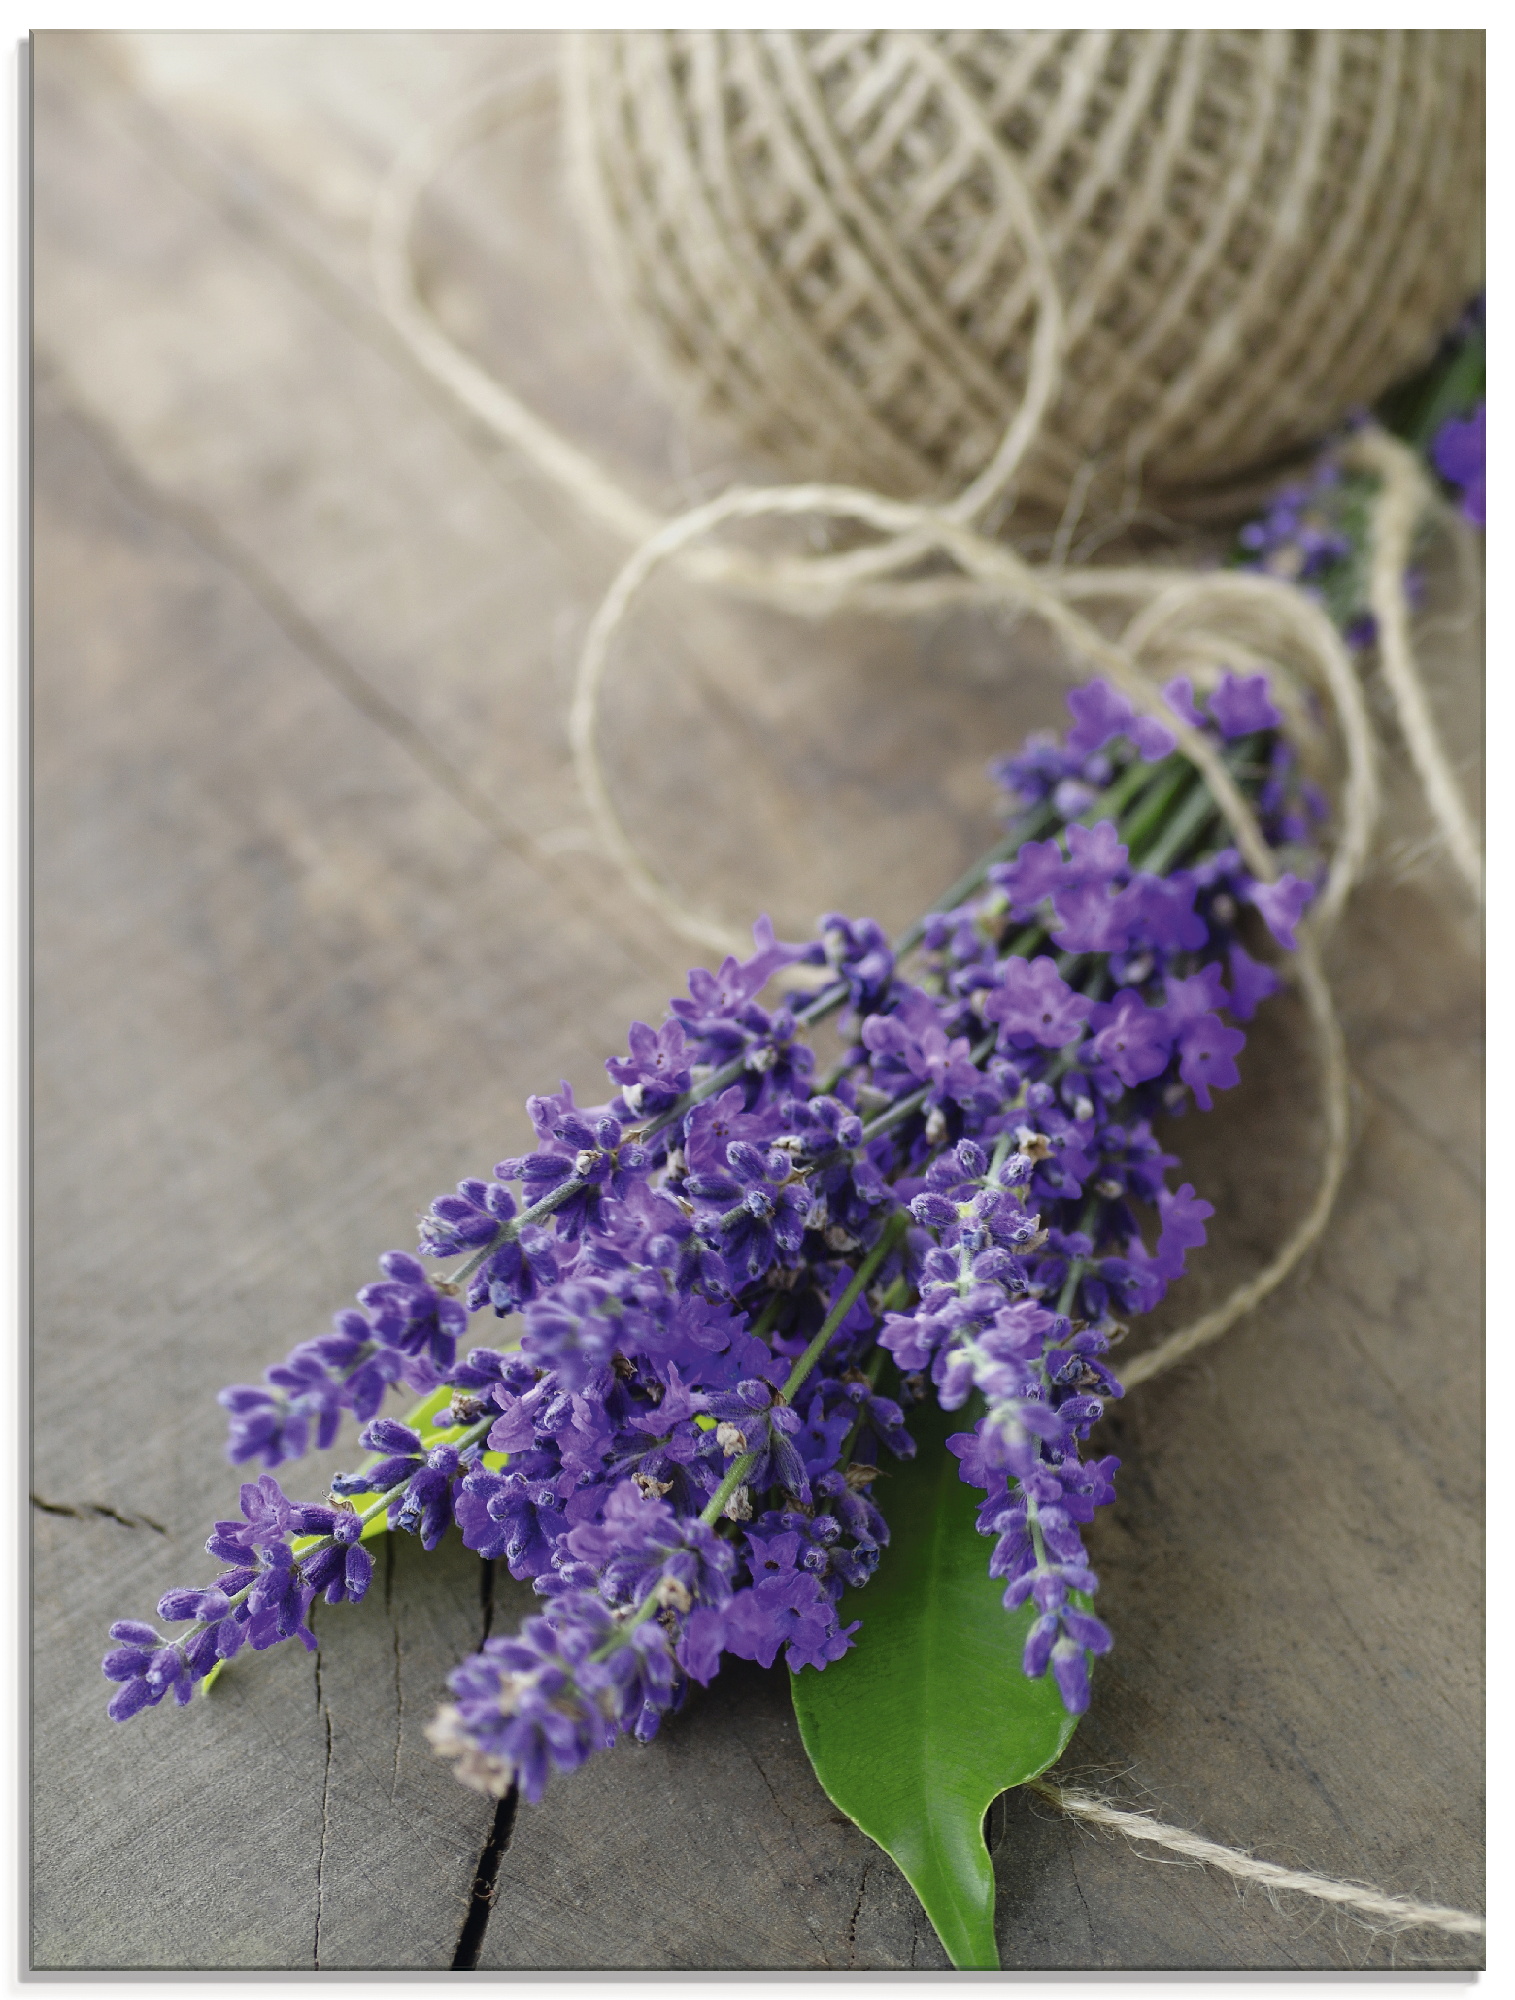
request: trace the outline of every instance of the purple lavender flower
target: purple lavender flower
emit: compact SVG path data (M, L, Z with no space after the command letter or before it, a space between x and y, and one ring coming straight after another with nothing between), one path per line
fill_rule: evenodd
M1240 1030L1227 1028L1214 1014L1205 1014L1182 1027L1178 1039L1180 1054L1179 1076L1190 1087L1201 1110L1211 1109L1210 1088L1232 1088L1240 1080L1234 1057L1244 1045L1245 1037Z
M1256 960L1237 942L1229 946L1227 957L1231 986L1230 1009L1239 1021L1249 1021L1262 1001L1278 991L1281 983L1272 969Z
M1264 516L1240 529L1238 541L1247 558L1246 566L1309 587L1350 556L1354 545L1338 515L1344 480L1334 457L1327 454L1316 467L1307 482L1282 489Z
M950 1099L959 1103L972 1102L982 1086L982 1078L970 1055L970 1043L965 1035L950 1039L942 1027L936 1010L924 995L911 994L892 1015L869 1014L861 1023L861 1043L869 1053L873 1078L909 1089L924 1088L926 1106L938 1106Z
M668 1504L628 1479L611 1488L599 1522L583 1523L567 1531L563 1543L572 1564L589 1568L601 1593L611 1605L637 1603L651 1592L662 1609L672 1608L682 1615L699 1603L719 1609L731 1600L730 1574L735 1562L734 1550L702 1522L679 1517Z
M1029 841L1023 843L1014 861L991 868L988 879L1010 897L1011 915L1021 922L1034 914L1042 902L1064 885L1065 861L1060 844L1055 839L1043 842Z
M553 1551L568 1525L559 1491L560 1460L552 1450L528 1450L512 1452L508 1469L497 1473L476 1465L463 1479L455 1499L455 1515L466 1546L488 1560L505 1559L512 1576L521 1581L551 1572Z
M672 1103L690 1084L690 1067L684 1030L678 1019L671 1019L656 1032L643 1023L633 1022L629 1031L629 1057L607 1059L605 1066L612 1079L621 1085L623 1098L634 1115L652 1114Z
M1069 751L1049 731L1037 731L1029 737L1019 754L991 763L990 774L1018 807L1027 811L1048 800L1057 787L1069 778L1081 773L1085 759Z
M1012 1049L1059 1048L1079 1038L1095 1003L1066 984L1050 958L1040 957L1030 961L1014 958L1006 962L999 986L987 995L982 1010L985 1020L1000 1023L1003 1042Z
M477 1179L466 1179L458 1184L456 1194L440 1196L433 1200L430 1213L420 1227L424 1254L439 1259L465 1254L485 1244L494 1244L502 1223L511 1220L517 1212L514 1198L506 1187L498 1181L487 1183Z
M1090 1024L1093 1034L1091 1049L1098 1061L1109 1066L1124 1085L1132 1086L1158 1076L1166 1069L1173 1044L1173 1030L1165 1009L1149 1007L1138 992L1128 987L1118 991L1112 1002L1096 1006L1091 1012Z
M431 1387L454 1361L457 1337L467 1329L467 1312L456 1299L437 1292L429 1282L424 1266L411 1254L392 1250L379 1259L384 1280L360 1289L358 1303L370 1317L373 1337L380 1345L401 1350L417 1361L406 1377L417 1387Z
M242 1561L251 1551L283 1545L295 1522L295 1510L272 1475L264 1474L255 1482L244 1483L239 1492L242 1522L218 1521L208 1546L211 1553L229 1561Z
M1203 1224L1214 1212L1212 1205L1196 1197L1192 1185L1185 1183L1176 1192L1160 1189L1157 1198L1161 1227L1158 1249L1151 1266L1167 1282L1183 1274L1185 1251L1204 1244L1207 1239Z
M1440 427L1431 446L1430 455L1435 469L1448 483L1461 489L1460 509L1465 519L1480 529L1486 526L1486 404L1482 400L1467 419L1449 418Z
M1186 676L1179 676L1165 684L1163 691L1166 704L1176 714L1195 729L1203 729L1206 718L1195 703L1192 680Z
M875 923L828 916L818 946L784 946L760 923L752 957L695 972L662 1027L637 1023L606 1069L621 1093L605 1106L578 1105L570 1087L528 1101L536 1147L436 1200L421 1227L424 1255L462 1261L446 1279L399 1251L326 1337L300 1345L265 1381L227 1391L235 1453L273 1465L331 1437L348 1409L374 1462L337 1476L327 1505L290 1502L270 1473L242 1488L242 1521L220 1523L208 1548L231 1567L209 1585L165 1596L159 1616L191 1624L179 1640L123 1625L108 1666L118 1718L187 1690L241 1644L309 1643L309 1604L361 1598L373 1571L362 1526L377 1517L433 1546L455 1520L467 1546L534 1584L546 1607L513 1638L493 1638L457 1670L432 1739L470 1784L539 1797L548 1780L628 1733L644 1739L725 1654L819 1671L841 1659L859 1626L839 1606L876 1571L889 1534L867 1491L883 1452L909 1456L908 1399L933 1391L948 1410L982 1397L983 1416L953 1442L1011 1604L1035 1605L1026 1671L1050 1672L1072 1710L1088 1703L1088 1660L1109 1647L1082 1532L1113 1495L1114 1459L1083 1456L1116 1381L1103 1359L1121 1314L1150 1308L1180 1274L1211 1210L1187 1182L1174 1192L1151 1120L1234 1082L1241 1029L1277 976L1250 953L1266 925L1287 942L1312 891L1300 878L1254 884L1170 735L1097 683L1075 694L1067 743L1035 742L1002 770L1024 812L1014 858L988 868L982 890L922 926L920 960L906 962ZM1246 737L1244 775L1270 840L1295 842L1316 823L1262 677L1222 676L1206 705L1178 683L1171 704L1219 746ZM801 1009L761 1003L773 971L806 960L835 977ZM843 1054L819 1090L804 1025L840 1008ZM521 1314L520 1349L462 1348L472 1313ZM381 1414L393 1382L451 1397L422 1424ZM1186 837L1153 863L1151 797L1170 802ZM1023 955L1027 922L1070 956ZM1159 1239L1148 1248L1137 1215L1156 1207ZM879 1382L891 1356L908 1386Z
M771 1110L750 1115L746 1108L748 1092L740 1085L733 1085L726 1090L691 1107L684 1120L685 1152L691 1171L720 1175L726 1167L726 1148L738 1140L760 1145L776 1130Z
M472 1787L501 1798L517 1781L528 1801L542 1798L550 1771L576 1769L596 1748L609 1748L617 1733L614 1720L595 1696L599 1689L581 1690L574 1670L587 1662L597 1642L610 1637L610 1613L588 1595L581 1607L560 1599L549 1616L531 1618L515 1638L490 1638L448 1678L456 1703L442 1709L426 1733L439 1755L455 1760L457 1777Z
M727 1144L725 1171L689 1175L684 1190L698 1205L695 1230L719 1250L729 1286L733 1293L762 1276L776 1260L792 1259L799 1251L811 1203L803 1186L794 1183L792 1163L787 1153L774 1149L765 1154L745 1139Z
M885 932L868 918L855 923L834 912L822 920L827 960L846 981L852 1006L859 1015L874 1011L886 993L895 968L895 957Z
M1176 737L1153 717L1137 714L1129 699L1101 678L1069 692L1068 705L1076 724L1065 739L1068 752L1084 757L1101 749L1116 736L1128 737L1143 761L1155 761L1168 755L1175 747Z
M1314 894L1313 885L1300 880L1291 873L1284 873L1273 883L1252 883L1246 892L1249 900L1258 908L1276 941L1287 949L1295 949L1295 927Z
M1281 725L1282 717L1269 696L1267 677L1262 673L1243 677L1229 672L1222 676L1209 702L1210 712L1225 739L1231 739L1262 731L1276 729Z

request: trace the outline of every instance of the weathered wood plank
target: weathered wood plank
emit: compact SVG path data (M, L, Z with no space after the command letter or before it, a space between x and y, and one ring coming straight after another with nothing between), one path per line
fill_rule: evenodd
M103 1720L98 1660L109 1618L148 1612L163 1588L212 1573L200 1545L214 1516L234 1510L235 1480L221 1460L215 1390L320 1326L385 1245L410 1240L418 1185L444 1185L495 1143L554 1036L555 991L584 975L552 895L314 673L258 605L140 495L123 491L88 438L44 407L40 432L37 753L37 1349L38 1492L50 1508L104 1505L167 1530L128 1529L100 1515L42 1514L37 1871L37 1962L55 1965L311 1964L320 1876L336 1962L355 1962L349 1915L385 1963L448 1964L492 1809L454 1786L417 1741L449 1665L480 1636L477 1563L462 1556L409 1573L392 1606L328 1615L341 1657L319 1702L303 1655L240 1663L188 1717L155 1712L119 1732ZM399 1853L377 1900L365 1872L376 1825L436 1823L431 1876ZM372 1741L393 1766L394 1648L404 1648L405 1739L388 1815L362 1789ZM443 1055L475 1126L431 1117ZM405 1885L435 1884L437 1867L451 1878L421 1930ZM348 1681L385 1661L368 1705ZM316 1468L290 1478L292 1491L321 1491Z
M236 225L209 202L232 203L203 163L216 131L198 132L193 183L176 146L91 73L58 115L57 166L46 177L55 221L42 335L74 394L171 493L212 517L525 834L571 835L584 819L569 777L564 736L565 683L586 619L620 557L539 478L516 467L505 484L497 448L481 451L438 414L437 394L399 357L371 302L311 295L272 185L258 202L241 152L227 166ZM976 849L989 796L982 765L1010 704L1026 725L1056 718L1061 686L1040 647L1006 649L993 619L892 634L869 620L815 627L754 613L673 584L656 590L627 639L606 715L617 787L639 836L692 898L716 905L737 926L765 906L784 927L807 929L821 909L868 899L886 920L904 923ZM556 863L608 923L643 936L650 928L597 857L563 846ZM105 276L126 232L141 260L116 298ZM578 295L556 303L562 315L599 310L581 270ZM684 948L652 935L645 944L678 975ZM108 181L119 214L103 208L95 182Z
M785 1674L735 1662L647 1747L627 1743L583 1771L538 1810L523 1806L502 1864L480 1966L498 1971L550 1966L690 1970L704 1967L846 1969L948 1964L908 1885L876 1847L833 1808L815 1781L797 1734Z
M1481 1907L1482 1795L1478 1733L1478 1244L1466 1175L1478 1121L1471 966L1429 896L1370 890L1353 915L1339 949L1348 1021L1389 1071L1423 1071L1460 1143L1444 1173L1426 1173L1426 1141L1370 1089L1362 1093L1359 1149L1331 1239L1307 1276L1202 1361L1137 1393L1105 1428L1126 1463L1116 1515L1096 1529L1106 1612L1120 1638L1063 1774L1264 1857L1462 1907ZM697 1711L662 1744L587 1769L539 1814L523 1813L504 1867L484 1964L681 1965L692 1908L725 1907L716 1964L929 1964L928 1947L879 1897L898 1878L837 1831L823 1867L810 1860L804 1815L824 1810L797 1749L776 1728L785 1711L781 1684L744 1703L731 1726L801 1824L787 1850L807 1871L806 1910L823 1913L822 1935L805 1937L791 1912L755 1959L744 1890L766 1858L743 1791L740 1749L715 1740L695 1770L675 1743L717 1726ZM1279 1908L1205 1871L1166 1867L1020 1797L997 1812L1002 1954L1007 1967L1302 1967L1477 1964L1478 1950L1421 1933L1394 1942L1300 1897ZM1310 1184L1312 1114L1299 1084L1310 1059L1299 1021L1282 1005L1256 1023L1245 1081L1220 1113L1178 1126L1171 1141L1222 1211L1201 1281L1216 1296L1267 1251ZM607 1883L635 1869L642 1893L606 1926ZM1439 992L1414 995L1415 969L1439 966ZM1418 996L1435 1010L1395 1036ZM640 1858L689 1853L677 1870ZM682 1830L719 1828L684 1848Z
M460 1809L456 1785L420 1733L435 1711L441 1669L478 1645L489 1629L491 1573L454 1538L428 1556L411 1536L394 1536L378 1551L375 1584L361 1606L318 1609L317 1703L328 1740L322 1783L322 1835L312 1958L322 1969L437 1969L452 1965L467 1916L479 1857L493 1817L493 1803L474 1796Z
M638 913L583 840L562 731L567 669L618 554L419 380L377 319L363 263L367 205L393 143L486 64L539 66L540 41L426 37L41 37L38 74L38 331L46 371L38 521L38 1424L39 1512L35 1942L47 1966L448 1966L493 1814L427 1758L417 1730L485 1615L472 1559L397 1549L391 1590L322 1616L320 1679L304 1657L239 1661L211 1701L114 1731L100 1718L102 1626L209 1570L198 1544L235 1489L220 1456L213 1392L321 1326L433 1191L520 1144L523 1095L566 1074L591 1089L629 1014L655 1018L687 955ZM1303 1277L1205 1359L1135 1395L1108 1427L1128 1469L1098 1550L1119 1644L1070 1763L1189 1826L1279 1859L1475 1907L1481 1899L1476 1661L1477 971L1472 930L1435 862L1413 865L1424 820L1401 776L1386 841L1397 864L1361 895L1336 952L1362 1135L1332 1236ZM1056 715L1058 685L1034 636L968 617L887 634L860 621L808 631L668 585L630 636L608 736L633 822L677 880L733 917L766 905L790 928L835 902L902 922L983 842L982 757ZM937 1946L898 1873L825 1803L798 1748L782 1677L737 1669L647 1747L603 1759L518 1816L501 1864L480 1966L939 1966ZM421 259L448 319L511 377L671 501L680 485L666 413L624 360L568 238L545 120L461 161L427 209ZM1164 1868L1014 1799L995 1813L1007 1966L1472 1965L1478 1953L1419 1935L1393 1945L1295 1900L1280 1911L1204 1872ZM1308 1197L1314 1142L1300 1024L1285 1004L1257 1024L1244 1084L1216 1115L1175 1129L1187 1173L1219 1206L1213 1246L1167 1311L1185 1315L1257 1261ZM1459 757L1476 750L1476 646L1443 629L1434 652ZM530 1596L502 1584L493 1615L519 1617Z

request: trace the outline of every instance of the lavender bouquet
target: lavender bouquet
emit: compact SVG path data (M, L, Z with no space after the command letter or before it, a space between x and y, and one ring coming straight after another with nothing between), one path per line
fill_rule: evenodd
M894 942L872 921L827 916L814 943L782 944L760 920L751 957L696 971L661 1026L633 1023L603 1103L579 1106L570 1087L527 1101L537 1147L432 1202L417 1253L394 1249L351 1307L253 1383L224 1390L232 1461L261 1469L206 1545L223 1568L212 1582L169 1590L153 1623L120 1621L104 1663L116 1721L207 1687L244 1646L314 1645L310 1607L363 1598L377 1534L412 1532L431 1550L455 1524L466 1547L533 1583L543 1610L460 1663L429 1736L464 1782L499 1798L540 1799L549 1781L628 1735L645 1742L727 1656L790 1668L804 1742L830 1796L899 1861L958 1966L994 1966L993 1879L980 1828L988 1801L1056 1761L1089 1701L1092 1664L1111 1647L1084 1533L1113 1495L1117 1461L1089 1443L1117 1381L1109 1351L1181 1274L1210 1214L1152 1124L1236 1084L1245 1023L1282 982L1276 966L1322 878L1327 801L1303 776L1264 674L1221 673L1205 691L1175 679L1166 701L1219 752L1281 865L1269 884L1245 867L1209 787L1168 730L1099 679L1071 692L1065 737L1037 737L995 769L1009 813L1005 835L923 920ZM1327 470L1240 538L1238 561L1292 572L1358 627L1349 487ZM278 1473L312 1447L332 1447L350 1417L366 1459L312 1502L290 1498ZM829 1020L840 1052L824 1068L807 1036ZM391 1388L414 1399L403 1420L384 1410Z

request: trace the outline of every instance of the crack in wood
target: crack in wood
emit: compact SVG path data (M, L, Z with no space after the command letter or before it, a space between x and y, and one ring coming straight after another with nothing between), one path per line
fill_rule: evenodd
M35 1493L29 1495L31 1504L39 1510L52 1516L86 1520L93 1517L107 1519L130 1530L144 1527L162 1536L169 1535L166 1527L144 1514L128 1515L104 1503L82 1503L78 1505L51 1501Z
M481 1642L488 1639L492 1631L495 1607L494 1591L495 1571L495 1560L490 1559L480 1562L480 1594L482 1618L482 1631Z
M316 1902L313 1959L314 1968L320 1970L321 1931L324 1912L324 1866L329 1826L330 1783L333 1745L333 1734L330 1712L324 1705L319 1647L314 1657L315 1684L318 1712L324 1722L325 1732L325 1753L322 1778L321 1829L316 1872Z
M849 1968L854 1966L856 1961L856 1938L857 1926L865 1898L869 1877L875 1865L871 1860L865 1864L855 1904L848 1924L846 1936Z
M1086 1932L1092 1949L1095 1937L1095 1928L1087 1897L1084 1891L1078 1870L1076 1853L1071 1842L1066 1849L1068 1857L1070 1873L1078 1900L1084 1916Z
M744 1746L749 1759L763 1781L778 1813L785 1825L796 1838L796 1846L801 1845L799 1828L787 1809L762 1763L749 1746ZM806 1908L801 1913L820 1950L822 1963L826 1969L834 1969L821 1932L811 1912Z
M477 1968L492 1911L501 1861L512 1834L519 1802L519 1789L513 1785L497 1805L490 1834L479 1857L467 1910L452 1963L453 1970L473 1970Z
M403 1652L398 1621L392 1628L396 1709L395 1740L391 1794L391 1803L398 1799L402 1742L404 1725Z
M478 1858L464 1920L453 1959L453 1970L476 1970L492 1912L501 1859L512 1834L519 1796L515 1785L497 1805L489 1836ZM481 1644L490 1636L494 1619L496 1562L492 1559L480 1561Z

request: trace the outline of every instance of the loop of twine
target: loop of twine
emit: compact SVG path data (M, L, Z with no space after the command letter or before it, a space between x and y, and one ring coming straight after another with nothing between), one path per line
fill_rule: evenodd
M1222 1302L1125 1365L1126 1386L1147 1382L1218 1337L1277 1288L1324 1231L1349 1158L1350 1114L1346 1050L1319 951L1366 862L1379 806L1377 751L1360 683L1342 638L1322 608L1286 582L1250 573L1036 565L972 525L1007 495L1058 389L1064 309L1028 193L1021 187L1012 200L1036 294L1037 325L1021 404L988 465L953 501L935 506L901 501L862 488L822 483L735 489L671 517L661 517L521 402L446 336L420 295L409 248L416 210L430 181L464 144L483 137L548 80L538 74L503 87L492 82L413 136L395 161L375 200L371 244L374 277L384 313L428 375L632 550L605 596L582 644L568 727L579 784L602 841L630 886L680 935L704 947L743 955L747 938L685 903L640 853L613 802L596 736L613 640L657 568L672 562L691 578L814 620L848 609L897 618L958 604L1007 605L1041 618L1063 641L1062 666L1076 679L1093 663L1144 713L1161 721L1204 777L1251 873L1268 882L1279 872L1252 811L1210 741L1166 706L1157 679L1180 670L1213 685L1219 667L1266 667L1302 757L1319 767L1326 750L1309 695L1326 698L1346 766L1337 785L1340 827L1328 871L1288 970L1306 1005L1315 1042L1325 1129L1320 1177L1310 1209L1269 1263ZM1472 822L1437 734L1411 645L1405 577L1413 534L1435 500L1411 452L1372 426L1354 439L1354 458L1381 481L1370 519L1371 596L1384 672L1431 815L1460 874L1480 898L1483 867ZM1275 1867L1075 1792L1039 1786L1067 1810L1252 1878L1404 1922L1481 1935L1483 1919ZM882 539L841 555L771 557L699 543L727 524L804 515L863 524ZM1112 638L1077 607L1093 600L1127 612L1119 638ZM955 574L909 576L930 554L951 558Z

